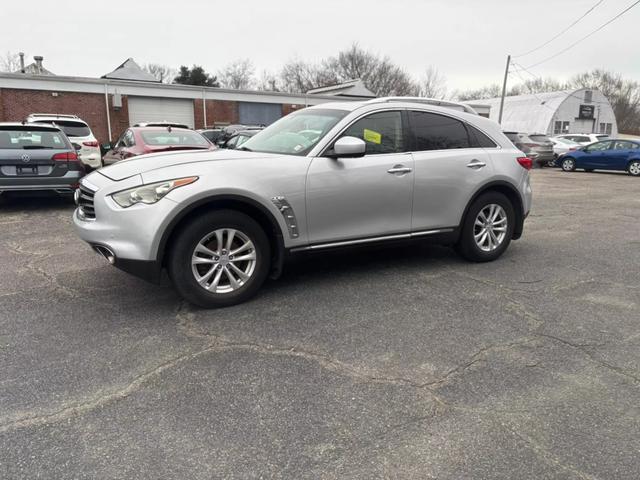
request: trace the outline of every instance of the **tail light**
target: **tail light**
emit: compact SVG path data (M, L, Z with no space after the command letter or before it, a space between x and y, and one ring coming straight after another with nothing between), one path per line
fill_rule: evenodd
M519 157L518 156L517 161L521 166L527 170L531 170L533 166L533 162L531 158L527 157Z
M78 157L76 152L65 152L63 153L58 153L53 155L52 160L60 162L65 161L63 162L72 161L78 161Z
M96 141L87 141L83 142L83 145L89 147L98 147L99 145L100 144Z
M574 151L577 149L575 147L571 147L570 146L569 151Z

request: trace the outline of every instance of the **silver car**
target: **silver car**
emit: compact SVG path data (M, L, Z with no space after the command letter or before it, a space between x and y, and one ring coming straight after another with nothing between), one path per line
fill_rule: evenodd
M237 150L166 153L140 156L91 173L81 182L73 221L80 237L118 268L156 282L165 267L177 290L186 300L203 307L229 306L246 300L256 293L268 276L278 277L285 259L295 253L402 240L425 240L454 246L469 261L482 262L498 259L512 240L520 237L531 206L530 160L514 147L495 122L457 109L398 99L377 99L369 101L325 104L294 112L252 137Z

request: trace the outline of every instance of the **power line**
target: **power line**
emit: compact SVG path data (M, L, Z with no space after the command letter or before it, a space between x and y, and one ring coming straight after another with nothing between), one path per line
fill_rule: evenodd
M640 0L637 0L625 9L590 33L555 54L527 67L528 68L532 68L540 65L559 56L593 35L623 15L637 5L640 4Z
M528 55L542 48L561 36L569 30L584 18L591 12L601 4L605 0L600 0L590 8L581 16L567 27L559 33L550 39L546 42L538 46L533 49L521 54L512 57L517 58Z

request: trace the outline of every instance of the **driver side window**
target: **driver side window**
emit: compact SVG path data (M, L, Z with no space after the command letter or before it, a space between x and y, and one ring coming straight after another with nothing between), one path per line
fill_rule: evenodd
M405 151L404 138L401 112L397 111L385 111L372 114L358 120L344 131L341 137L350 136L364 140L366 145L366 154L379 154L400 153Z

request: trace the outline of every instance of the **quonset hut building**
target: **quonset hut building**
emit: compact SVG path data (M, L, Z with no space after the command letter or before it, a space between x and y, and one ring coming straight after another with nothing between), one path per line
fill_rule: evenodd
M599 90L583 89L512 96L505 97L502 125L503 131L515 131L527 133L540 133L550 135L555 135L567 133L603 133L615 137L618 133L615 114L607 98ZM490 119L498 121L500 106L500 97L481 101L490 106Z

